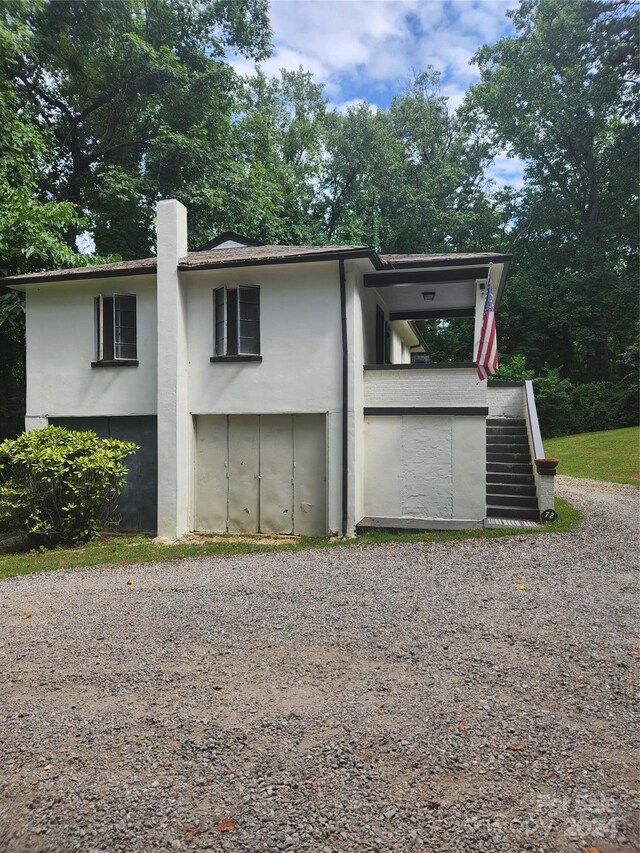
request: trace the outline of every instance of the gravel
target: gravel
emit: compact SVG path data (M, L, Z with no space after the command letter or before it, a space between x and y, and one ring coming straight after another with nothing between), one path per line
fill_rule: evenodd
M448 543L357 547L61 572L20 577L0 583L0 720L0 851L111 853L164 850L341 853L345 851L554 851L639 851L636 820L638 627L637 620L638 492L630 487L558 477L559 490L585 513L585 525L576 533Z

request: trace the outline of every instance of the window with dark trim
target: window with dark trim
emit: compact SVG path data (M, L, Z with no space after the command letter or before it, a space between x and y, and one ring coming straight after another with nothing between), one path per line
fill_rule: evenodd
M99 296L95 298L96 348L96 361L93 365L116 364L137 364L137 333L136 296L129 294L115 294L110 296Z
M260 360L260 290L258 286L248 286L228 287L224 286L214 290L214 359L235 358L244 358L248 360Z

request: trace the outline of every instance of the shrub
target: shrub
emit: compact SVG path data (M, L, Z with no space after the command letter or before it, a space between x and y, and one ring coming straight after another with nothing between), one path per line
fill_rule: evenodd
M49 426L43 429L28 432L0 444L0 526L33 537L48 546L86 542L96 537L105 518L109 501L117 496L123 487L127 471L123 460L138 449L135 444L112 439L99 439L93 432L76 432L59 427Z
M523 380L532 380L541 432L547 438L575 433L592 432L636 425L639 419L639 406L638 383L633 371L618 382L607 381L588 383L574 383L560 376L559 368L546 368L537 376L527 366L523 355L506 356L501 362L496 379ZM628 356L631 361L635 356L630 347Z
M575 431L574 426L576 419L576 414L573 402L574 387L570 381L560 377L558 369L548 369L540 376L533 379L533 385L540 428L543 436L548 437L567 434Z

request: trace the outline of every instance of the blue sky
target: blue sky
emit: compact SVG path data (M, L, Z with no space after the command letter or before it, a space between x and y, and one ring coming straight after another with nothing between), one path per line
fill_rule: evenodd
M517 0L271 0L271 21L273 33L274 53L261 67L265 73L276 75L281 68L294 69L301 67L312 72L316 81L322 83L331 107L343 112L351 105L364 101L383 109L387 107L393 95L402 91L409 77L431 65L442 73L442 90L454 108L460 103L468 87L479 79L478 68L470 61L478 48L513 32L511 23L504 13L518 5ZM501 155L490 172L498 187L507 183L520 187L523 167L519 161ZM238 58L233 64L240 73L249 73L252 65Z

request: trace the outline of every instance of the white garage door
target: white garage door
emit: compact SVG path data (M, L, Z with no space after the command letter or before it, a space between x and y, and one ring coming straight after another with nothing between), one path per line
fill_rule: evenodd
M199 531L221 532L323 535L327 532L326 507L326 427L324 415L271 415L231 416L198 416L196 420L196 526Z

